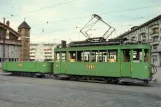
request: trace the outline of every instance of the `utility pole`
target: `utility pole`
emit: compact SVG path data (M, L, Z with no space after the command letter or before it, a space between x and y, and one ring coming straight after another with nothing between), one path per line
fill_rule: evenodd
M2 40L2 63L5 59L5 33L4 32L6 31L2 31L1 33L0 31L0 36Z
M3 44L3 59L2 57L3 61L2 59L3 63L5 60L5 41L6 37L5 39L6 35L5 37L5 32L4 30L2 34Z

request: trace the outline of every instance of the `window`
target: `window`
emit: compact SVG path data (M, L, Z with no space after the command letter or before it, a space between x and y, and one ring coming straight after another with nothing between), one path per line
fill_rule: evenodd
M69 51L69 62L76 62L76 51Z
M84 58L83 51L77 51L77 56L76 54L77 58L77 62L83 62L84 60L83 56Z
M130 50L128 49L124 50L123 51L123 59L122 57L123 60L121 61L126 62L130 62Z
M95 50L91 51L91 55L90 56L91 62L98 62L98 57L97 59L98 53L98 51L93 51Z
M156 34L160 33L159 32L159 29L157 28L153 29L151 29L150 32L151 35Z
M153 49L157 49L158 45L153 45Z
M133 50L133 62L141 62L142 60L142 50L140 49L135 49L137 50Z
M61 55L62 61L63 62L67 61L66 60L66 52L62 52L62 57ZM52 56L51 55L51 57L52 57Z
M52 54L52 52L44 52L44 54Z
M99 62L107 62L107 51L105 50L100 50L99 55Z
M158 41L158 37L153 37L153 42L154 42Z
M152 55L152 59L153 65L156 61L157 63L157 55Z
M117 62L117 50L108 50L108 62Z
M84 51L84 57L83 60L84 58L84 62L90 62L90 51Z
M144 51L144 62L148 62L149 52L148 48L147 50L146 48Z
M60 61L60 54L61 53L57 52L55 54L55 61L58 62Z

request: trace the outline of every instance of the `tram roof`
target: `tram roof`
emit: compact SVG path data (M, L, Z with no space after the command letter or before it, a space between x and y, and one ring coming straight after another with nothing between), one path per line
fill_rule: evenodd
M79 47L73 47L59 48L55 48L55 51L65 51L72 50L70 51L74 50L76 51L77 50L106 50L111 49L109 50L123 49L151 49L151 45L147 44L130 44L126 45L117 45L103 46L93 46Z

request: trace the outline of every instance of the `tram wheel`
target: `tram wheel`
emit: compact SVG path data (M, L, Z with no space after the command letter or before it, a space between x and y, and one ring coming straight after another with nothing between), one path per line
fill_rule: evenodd
M142 81L145 83L143 84L149 84L149 81L147 80Z

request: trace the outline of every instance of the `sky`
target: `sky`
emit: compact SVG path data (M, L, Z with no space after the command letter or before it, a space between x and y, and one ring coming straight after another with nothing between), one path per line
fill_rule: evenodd
M108 38L113 38L129 30L133 26L137 26L161 14L161 0L1 0L0 7L1 10L0 15L0 21L3 22L3 17L10 21L10 25L16 32L18 27L24 20L28 23L31 28L30 36L32 43L43 43L41 42L49 43L47 42L54 43L58 43L62 40L66 40L67 42L74 41L85 40L86 38L80 33L80 29L90 20L93 14L97 14L107 23L111 26L117 30ZM91 31L91 37L100 36L108 29L103 24L101 25L96 25L95 30ZM141 8L146 7L148 8Z

